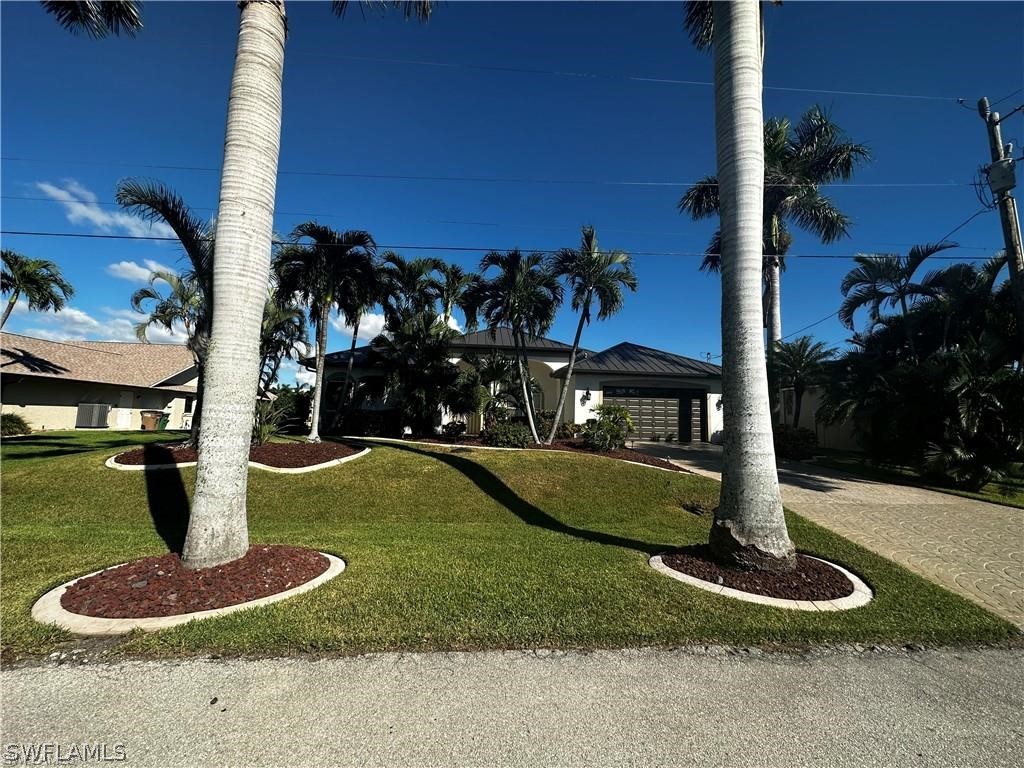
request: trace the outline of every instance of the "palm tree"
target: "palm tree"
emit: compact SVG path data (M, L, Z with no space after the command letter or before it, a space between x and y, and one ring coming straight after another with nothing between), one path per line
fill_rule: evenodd
M61 26L76 35L82 33L94 38L103 38L109 35L119 36L122 32L130 37L134 37L136 31L142 28L141 3L136 0L44 0L41 4L47 12L54 16Z
M445 325L450 325L455 307L460 307L467 289L473 284L475 276L473 273L467 273L457 264L442 263L437 270L441 276L436 282L438 295L441 305L441 317Z
M561 386L551 430L545 442L551 445L557 433L573 373L584 325L590 324L592 304L596 297L598 304L598 319L603 320L617 313L624 304L623 287L636 292L638 281L632 269L630 255L621 251L600 251L594 226L582 227L580 248L576 249L561 249L555 256L554 272L565 280L572 297L571 308L581 314L571 350L565 378Z
M182 555L183 564L191 569L210 567L242 557L248 549L246 502L249 445L259 374L259 337L270 266L274 202L280 143L284 46L287 29L283 0L264 2L241 0L238 42L229 98L216 232L222 250L214 269L214 292L219 298L212 330L212 345L206 372L207 411L203 417L209 427L201 434L194 500ZM407 16L427 20L433 7L429 0L389 0L376 5L402 8ZM349 2L336 0L331 4L335 15L343 15Z
M485 275L492 267L498 271L493 279L481 279L473 282L465 304L469 326L475 325L476 313L481 314L492 333L499 327L509 327L513 338L514 352L525 415L534 441L541 443L537 430L533 403L530 394L527 341L530 336L542 336L549 330L562 300L563 290L557 276L542 253L525 254L516 249L504 253L493 251L485 255L480 263L480 272Z
M781 273L785 268L785 256L792 243L791 225L805 229L826 245L848 235L851 222L820 189L821 185L850 179L858 165L869 158L868 147L848 141L844 133L823 108L815 106L807 110L795 127L785 118L771 118L764 124L765 179L763 239L764 318L768 333L769 358L782 337L781 308ZM679 201L679 209L697 220L720 214L717 177L707 176L687 191ZM721 260L721 242L719 233L715 233L701 265L701 271L719 272ZM774 401L775 390L773 386L770 391Z
M272 294L265 304L260 343L261 367L260 388L266 392L275 382L281 365L284 359L295 359L298 347L308 348L308 340L304 310L291 298L283 300Z
M906 257L895 254L858 254L853 261L858 265L843 278L841 289L844 299L838 311L838 318L849 330L854 328L854 316L860 308L868 307L870 323L876 324L880 321L882 308L887 305L900 308L906 331L908 348L913 359L917 358L913 325L909 314L910 306L916 297L934 295L935 287L913 281L916 271L929 256L957 246L955 242L913 246Z
M786 529L776 471L762 326L760 287L763 264L764 156L762 101L762 51L758 1L754 0L712 4L713 22L707 25L689 24L691 11L698 21L706 16L706 3L687 7L688 28L696 45L707 47L713 36L718 191L720 196L722 301L724 444L720 499L708 541L714 554L724 562L755 569L786 570L795 567L795 551Z
M9 296L7 305L0 320L0 329L5 324L20 297L25 296L29 310L61 312L65 304L74 294L74 289L63 277L58 266L52 261L29 258L11 250L4 249L1 255L3 267L0 276L0 293Z
M381 294L385 315L399 325L406 321L410 314L421 313L433 308L441 292L441 284L434 274L443 270L446 265L437 258L419 258L408 260L393 251L385 251L382 255L382 263L380 272Z
M836 350L821 342L815 342L811 336L801 336L790 342L779 342L776 347L774 361L783 384L792 387L794 392L794 407L793 426L798 428L801 414L803 397L807 387L824 383L826 370L825 364L835 357Z
M309 309L309 318L316 331L316 374L312 405L312 423L308 442L319 442L319 422L322 399L328 324L332 307L344 312L348 323L352 324L354 318L347 314L362 306L356 297L363 295L361 286L373 278L375 243L369 232L358 230L338 232L312 220L296 226L291 238L297 242L303 239L312 240L310 244L292 245L281 249L275 261L279 297L289 297L295 294Z
M197 390L190 430L189 445L198 445L205 391L204 384L206 360L209 351L213 308L213 272L214 242L207 223L195 215L178 194L160 182L126 179L118 183L114 199L128 211L150 222L160 221L167 224L177 236L189 263L189 268L180 274L160 270L152 273L148 286L135 292L130 301L135 312L146 312L145 303L153 302L148 319L135 327L139 340L146 341L146 329L154 324L173 332L179 323L185 330L187 339L186 345L192 353L198 372ZM160 286L161 281L170 289L165 295Z

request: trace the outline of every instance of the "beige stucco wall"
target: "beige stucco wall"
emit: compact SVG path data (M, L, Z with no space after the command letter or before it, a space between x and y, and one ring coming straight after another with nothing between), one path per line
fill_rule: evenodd
M108 418L108 429L141 430L141 410L160 410L170 414L169 429L182 429L186 396L178 393L153 389L122 387L114 385L41 378L17 377L1 377L0 382L2 386L1 406L4 413L17 413L28 421L33 430L75 429L79 403L103 403L112 406ZM124 405L130 400L131 407Z
M819 447L834 449L859 451L863 449L854 434L853 427L849 423L826 424L816 419L816 413L821 405L824 393L820 387L812 387L804 394L799 426L816 432ZM792 424L794 411L793 392L788 389L783 391L783 416L785 423Z

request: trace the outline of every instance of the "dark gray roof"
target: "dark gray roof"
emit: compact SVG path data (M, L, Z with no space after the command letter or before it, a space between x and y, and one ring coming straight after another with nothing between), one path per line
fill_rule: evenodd
M510 349L514 347L511 331L507 328L496 328L493 337L491 331L485 330L468 333L453 341L451 345L453 349L473 348L478 349ZM571 350L571 346L548 338L536 336L527 336L526 341L527 350L540 351L559 352L568 355Z
M325 355L325 363L329 365L347 365L350 356L354 353L354 367L366 366L371 349L370 345L358 346L353 350L348 349L329 353ZM316 357L308 357L299 359L299 364L304 366L311 370L315 369L316 361Z
M578 360L575 366L575 373L614 373L632 375L653 375L699 377L721 377L721 367L691 358L627 342L623 342L591 356ZM564 368L556 374L564 372Z

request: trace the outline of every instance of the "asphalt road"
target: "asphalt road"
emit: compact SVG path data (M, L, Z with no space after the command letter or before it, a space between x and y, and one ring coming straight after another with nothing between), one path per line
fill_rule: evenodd
M645 651L578 653L389 654L330 660L197 661L42 666L11 669L1 673L3 760L16 756L20 745L60 743L66 757L73 745L106 745L108 758L124 751L129 766L601 766L980 766L998 768L1024 765L1024 650L829 653L807 657L766 653L750 656L719 652Z

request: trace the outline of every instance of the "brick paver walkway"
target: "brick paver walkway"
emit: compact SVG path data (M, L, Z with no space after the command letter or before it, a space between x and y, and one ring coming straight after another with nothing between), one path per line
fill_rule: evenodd
M786 507L972 600L1024 629L1024 510L964 498L923 489L858 478L838 472L797 462L782 462L778 474ZM651 443L637 443L636 448L664 457L696 473L720 479L721 451L715 446L697 448Z

